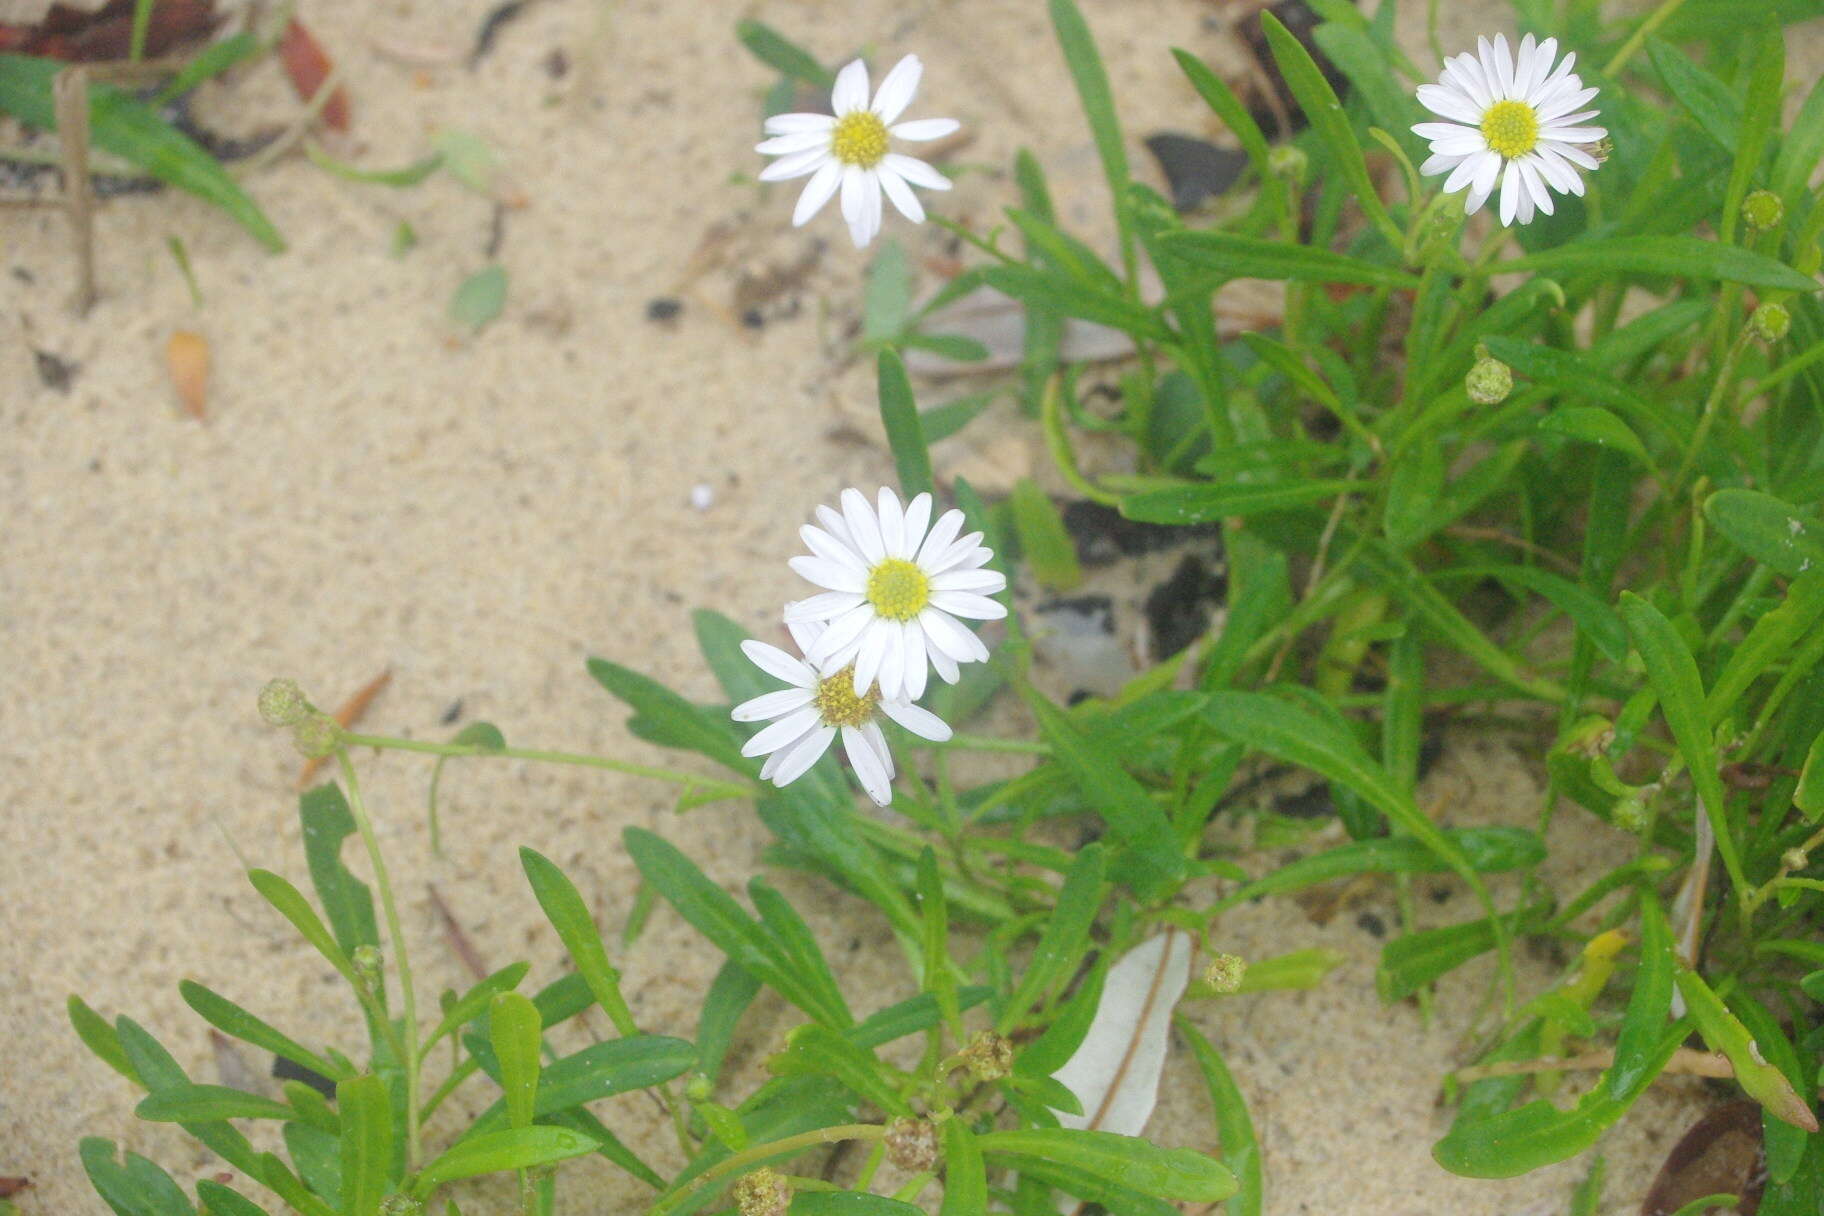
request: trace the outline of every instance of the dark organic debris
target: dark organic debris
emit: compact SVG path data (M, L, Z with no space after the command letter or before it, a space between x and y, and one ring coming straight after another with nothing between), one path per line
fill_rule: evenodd
M1292 819L1314 819L1331 816L1337 812L1328 783L1318 782L1298 793L1281 795L1274 798L1273 809L1276 814Z
M0 1176L0 1199L6 1199L14 1197L32 1185L30 1178L23 1176Z
M680 315L683 306L681 301L674 297L655 297L647 302L645 309L645 316L648 321L663 323L671 321Z
M332 1101L336 1095L336 1086L334 1081L310 1068L284 1057L275 1055L270 1071L273 1077L280 1080L294 1080L302 1082Z
M1249 162L1245 153L1235 149L1225 148L1195 137L1162 131L1146 138L1144 142L1159 164L1168 182L1174 208L1180 212L1192 211L1209 198L1223 194L1241 177Z
M1375 913L1364 911L1357 916L1356 921L1357 926L1377 939L1386 936L1386 925L1383 919Z
M1079 562L1086 567L1107 566L1120 558L1167 550L1191 542L1220 538L1220 526L1214 523L1183 526L1146 523L1126 519L1114 508L1087 500L1066 503L1062 511L1064 525L1075 541Z
M1734 1194L1740 1198L1734 1210L1742 1216L1753 1216L1758 1209L1766 1177L1762 1119L1758 1103L1738 1099L1706 1113L1672 1148L1640 1208L1641 1216L1668 1216L1695 1200L1713 1194Z
M464 706L463 700L459 698L450 704L441 716L440 720L443 725L452 725L461 718Z
M1153 660L1162 661L1181 651L1209 630L1212 612L1223 604L1227 586L1226 572L1219 566L1214 569L1196 554L1185 554L1172 576L1152 590L1145 601L1144 610L1149 627L1150 647Z
M1279 71L1259 19L1252 16L1237 23L1236 30L1274 90L1278 105L1252 105L1250 112L1262 129L1278 139L1289 139L1307 126L1303 112ZM1314 42L1312 35L1322 19L1305 0L1281 0L1265 7L1276 16L1311 55L1316 65L1340 98L1347 98L1348 80Z
M36 371L41 381L47 388L60 393L68 392L81 365L73 361L63 359L48 351L34 348L33 352Z
M467 62L469 69L474 70L482 59L492 50L500 32L506 25L521 15L527 7L529 0L509 0L492 8L483 19L478 31L475 43Z
M33 25L0 23L0 52L11 52L70 62L102 62L129 58L135 0L108 0L99 9L89 10L63 3L53 3L40 21ZM144 52L149 57L161 57L177 46L207 37L220 21L212 0L154 0L148 20Z
M299 97L307 103L313 99L333 70L332 62L320 44L303 23L294 18L287 23L277 47L277 54ZM322 107L320 114L323 123L337 131L346 132L350 125L350 110L346 90L338 85Z

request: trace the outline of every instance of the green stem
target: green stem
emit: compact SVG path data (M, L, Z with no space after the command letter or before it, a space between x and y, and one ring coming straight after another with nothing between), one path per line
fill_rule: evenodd
M1718 407L1733 382L1734 373L1742 353L1751 338L1751 331L1745 327L1727 351L1714 383L1705 403L1690 445L1669 488L1669 497L1675 497L1683 489L1718 414Z
M1663 0L1660 6L1641 23L1602 69L1602 74L1612 79L1643 44L1646 37L1661 25L1683 4L1684 0Z
M794 1136L752 1146L725 1159L698 1176L686 1190L677 1191L650 1208L650 1216L663 1216L675 1209L684 1198L712 1183L768 1161L824 1145L853 1140L876 1142L884 1139L885 1125L851 1124L816 1129Z
M366 848L386 919L400 983L404 1025L403 1050L405 1072L408 1169L415 1171L420 1163L420 1131L417 1099L420 1063L414 992L406 943L392 887L372 824L361 795L355 770L343 746L336 754L347 788L349 807Z
M955 733L948 741L938 746L942 749L982 752L1023 754L1049 756L1052 750L1050 745L1039 741L1007 739L961 733Z
M744 784L662 768L635 764L606 757L552 750L509 747L492 748L479 744L439 743L386 736L351 733L343 735L346 746L405 751L449 757L493 757L589 767L687 786L710 787L719 786L738 787L744 796L755 793L753 788Z

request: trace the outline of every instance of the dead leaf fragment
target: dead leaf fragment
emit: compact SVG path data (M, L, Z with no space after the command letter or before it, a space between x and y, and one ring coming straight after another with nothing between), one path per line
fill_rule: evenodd
M1078 1051L1053 1075L1077 1096L1084 1112L1079 1116L1057 1111L1061 1126L1140 1136L1156 1104L1168 1043L1172 1011L1188 985L1193 942L1189 933L1174 927L1128 951L1108 972L1098 1007Z
M1742 1216L1753 1216L1759 1206L1766 1177L1761 1109L1757 1102L1733 1101L1706 1113L1673 1147L1640 1209L1641 1216L1668 1216L1697 1199L1713 1194L1735 1194L1740 1201L1734 1210Z
M332 62L317 40L302 23L294 18L288 22L278 45L279 57L300 98L307 102L313 99L332 71ZM320 112L323 121L335 131L346 132L350 125L350 108L345 90L338 85Z
M167 367L180 402L188 415L199 421L205 420L211 354L208 342L202 335L185 329L172 332L166 348Z

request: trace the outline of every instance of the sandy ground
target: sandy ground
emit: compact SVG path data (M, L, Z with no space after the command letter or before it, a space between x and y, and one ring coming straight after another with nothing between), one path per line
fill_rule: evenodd
M481 66L400 64L396 49L463 54L488 3L308 0L302 9L349 79L356 138L338 150L373 167L407 163L444 127L474 132L500 153L509 298L504 316L473 339L456 335L444 312L457 283L486 262L494 204L443 175L406 192L348 184L292 158L249 182L291 245L271 258L221 216L177 193L110 203L99 216L100 303L84 321L69 313L72 267L62 217L46 210L0 212L0 471L6 522L0 545L0 971L1 975L0 1174L29 1174L26 1213L101 1212L75 1161L79 1135L108 1135L192 1180L216 1170L177 1133L132 1119L130 1088L80 1049L61 1012L68 993L151 1026L200 1080L218 1076L203 1027L176 996L180 978L197 978L310 1041L348 1040L354 1009L331 975L245 885L236 857L304 879L293 801L298 759L252 712L261 682L287 673L332 705L384 669L393 675L364 724L379 732L442 738L447 713L499 722L511 741L656 761L582 669L585 655L612 656L708 699L685 612L710 605L763 632L798 585L785 566L800 520L842 486L890 477L890 464L844 420L871 401L867 368L840 368L861 265L830 213L802 233L786 228L790 194L752 186L758 95L771 78L732 39L734 19L752 13L796 34L828 61L867 46L879 64L916 49L928 67L916 114L959 116L976 137L945 212L985 223L1012 192L999 167L1030 145L1050 169L1069 223L1095 231L1104 213L1094 159L1039 3L619 3L543 0L506 28ZM1231 946L1256 957L1311 944L1338 947L1349 961L1317 992L1238 1000L1194 1014L1234 1066L1261 1128L1272 1213L1552 1213L1581 1169L1486 1185L1445 1176L1425 1151L1442 1123L1433 1095L1482 988L1453 982L1434 1027L1372 994L1377 941L1351 911L1319 929L1287 901L1236 912ZM635 879L617 836L630 823L662 830L731 887L749 873L766 836L745 809L720 805L673 817L666 787L577 770L477 761L445 774L445 858L425 846L425 762L390 755L362 764L402 896L425 998L467 979L440 932L425 884L433 881L490 963L530 956L536 979L557 975L559 949L524 887L513 848L532 844L569 870L611 928L627 916ZM1185 0L1087 3L1131 132L1210 129L1165 52L1173 44L1222 55L1210 5ZM649 1030L686 1034L717 957L664 909L623 959L635 1012ZM1539 800L1538 773L1507 741L1456 738L1428 788L1454 822L1529 822ZM884 932L862 905L787 876L863 1009L907 991ZM1684 1096L1656 1092L1610 1145L1609 1201L1620 1211L1645 1191L1645 1164L1690 1117ZM206 423L180 415L162 367L165 340L178 328L203 333L215 359ZM822 241L822 255L755 331L725 315L739 277L801 262ZM203 108L223 125L248 130L295 108L270 65ZM1154 1124L1171 1141L1214 1147L1205 1101L1184 1054ZM639 1190L590 1163L564 1175L563 1212L637 1211ZM676 1163L645 1101L623 1099L603 1117L655 1163ZM745 1084L788 1019L764 1000L734 1061ZM1584 865L1622 852L1567 821L1565 847ZM173 235L186 245L206 302L196 309L165 247ZM694 252L719 228L722 263L681 289ZM65 392L40 382L34 350L77 365ZM678 294L685 307L672 324L646 320L647 301ZM402 258L388 252L401 219L421 241ZM499 1189L464 1202L469 1212L506 1212ZM1468 914L1462 898L1427 911L1441 920ZM930 228L910 239L920 254L943 246ZM1525 979L1543 984L1553 965L1532 959Z

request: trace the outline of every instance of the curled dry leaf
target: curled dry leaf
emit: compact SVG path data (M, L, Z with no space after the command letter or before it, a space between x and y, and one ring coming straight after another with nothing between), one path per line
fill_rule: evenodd
M97 9L53 2L38 22L31 24L0 23L0 52L11 52L70 62L102 62L124 60L129 56L136 0L109 0ZM220 21L212 0L153 0L148 18L144 54L155 59L184 44L206 38Z
M316 39L302 23L294 18L288 22L278 45L279 57L300 98L307 102L314 98L332 71L331 60ZM338 85L321 110L322 119L330 128L345 133L350 127L350 108L345 90Z
M211 356L207 339L193 331L177 330L172 333L166 348L167 367L182 407L189 416L199 421L205 419Z
M1193 942L1188 932L1172 927L1129 951L1109 970L1099 1005L1081 1045L1069 1061L1053 1075L1081 1101L1082 1115L1057 1112L1060 1124L1068 1128L1097 1130L1132 1136L1140 1136L1155 1106L1168 1043L1172 1010L1188 985Z

